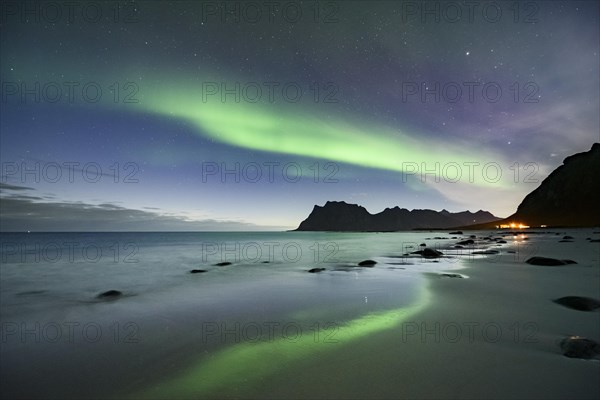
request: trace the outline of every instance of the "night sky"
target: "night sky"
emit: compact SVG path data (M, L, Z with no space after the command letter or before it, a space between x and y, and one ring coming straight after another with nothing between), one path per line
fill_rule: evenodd
M595 1L485 2L458 2L360 1L250 2L81 2L71 8L64 2L7 2L1 8L1 202L2 230L243 230L295 228L316 205L333 199L360 204L373 213L394 206L456 211L485 209L502 218L512 214L523 198L569 155L586 150L599 140L599 3Z

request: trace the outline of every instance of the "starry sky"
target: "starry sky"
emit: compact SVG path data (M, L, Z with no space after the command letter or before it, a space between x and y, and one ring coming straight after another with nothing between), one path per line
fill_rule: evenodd
M0 184L2 230L275 230L295 228L316 205L331 200L360 204L373 213L394 206L456 211L485 209L502 218L512 214L522 199L570 154L587 150L600 139L599 98L599 3L594 1L479 2L395 1L214 2L208 1L76 2L74 7L59 3L6 1L0 10L1 100L0 136L2 172Z

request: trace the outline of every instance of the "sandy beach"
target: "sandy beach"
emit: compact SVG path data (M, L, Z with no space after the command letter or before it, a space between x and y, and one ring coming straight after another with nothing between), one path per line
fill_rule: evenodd
M217 371L219 355L212 365L214 374L209 374L211 360L207 361L206 368L192 369L162 390L146 392L144 397L161 397L166 389L179 391L182 396L261 398L407 398L432 399L521 398L592 399L600 396L600 361L564 357L559 342L567 336L575 335L597 340L600 336L600 313L574 310L557 304L551 300L566 296L599 297L599 244L585 240L593 235L591 230L568 230L506 237L508 244L490 246L500 250L499 254L480 259L464 254L459 257L464 268L458 271L465 279L445 277L430 273L425 295L420 297L423 307L411 310L396 319L392 315L388 326L357 338L340 335L341 340L334 344L297 343L293 346L278 347L276 343L262 349L246 353L249 359L238 358L240 365L254 358L258 371L233 365L229 370ZM523 261L533 256L539 256L574 259L577 264L554 267L529 265ZM302 345L315 347L300 357L286 357L283 353L293 353ZM566 234L574 237L573 242L558 242ZM348 328L359 332L361 323ZM207 380L215 379L214 386L206 385ZM209 392L196 391L201 388L210 388ZM273 367L260 371L265 364ZM369 321L362 321L362 326L369 326Z
M317 389L313 392L303 392L302 397L322 398L338 396L352 398L373 397L374 391L380 398L516 398L594 399L600 395L600 362L568 358L562 355L558 342L566 336L577 335L599 340L600 334L600 313L584 312L563 307L550 300L570 295L598 298L600 277L599 244L586 241L590 231L569 231L576 240L572 243L557 243L561 235L528 235L536 255L577 260L578 264L561 267L532 266L523 262L530 254L502 252L493 258L464 261L469 279L430 279L429 290L433 298L426 309L398 327L353 344L353 353L358 352L366 359L374 359L372 363L359 364L343 357L313 365L306 372L305 379L310 379ZM297 375L296 379L282 379L282 390L269 393L274 398L299 392L293 383L304 380ZM352 387L335 384L335 376L345 376L344 382L356 382ZM519 242L515 242L504 249L516 251Z

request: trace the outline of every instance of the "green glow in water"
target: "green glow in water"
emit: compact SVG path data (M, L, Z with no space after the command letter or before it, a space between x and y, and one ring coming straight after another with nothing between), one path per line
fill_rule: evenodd
M363 316L348 322L334 331L305 331L294 340L290 338L277 338L273 340L254 343L243 343L230 346L203 360L197 365L193 366L179 377L160 383L155 387L133 397L138 398L194 398L217 397L228 389L250 387L261 378L277 373L277 371L287 367L292 367L295 361L328 352L345 349L348 344L369 335L395 327L424 308L429 300L428 292L424 288L416 303L411 306Z

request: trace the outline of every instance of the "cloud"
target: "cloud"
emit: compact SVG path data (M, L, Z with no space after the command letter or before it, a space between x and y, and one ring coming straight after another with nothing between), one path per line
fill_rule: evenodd
M257 230L272 230L283 229L279 227L264 227L240 221L207 219L199 220L192 220L182 217L126 208L111 203L93 204L78 202L48 202L39 197L31 196L24 196L17 193L5 193L6 190L18 192L24 190L33 190L28 188L2 184L3 193L0 199L0 232L41 231L47 232L58 231L80 231L84 232L97 231L224 231Z
M19 186L8 184L0 182L0 192L7 190L18 191L30 190L34 190L34 189L29 187Z

